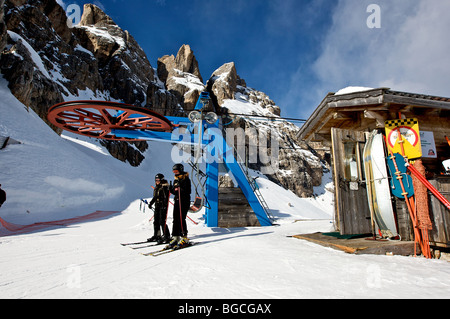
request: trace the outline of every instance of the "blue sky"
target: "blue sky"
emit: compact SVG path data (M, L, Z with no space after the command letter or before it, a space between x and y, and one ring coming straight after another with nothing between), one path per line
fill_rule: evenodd
M145 51L152 65L156 67L158 58L167 54L176 54L182 44L189 44L197 57L205 83L214 70L228 62L234 61L239 75L246 80L247 85L266 93L281 107L283 116L307 119L328 92L335 92L347 86L388 87L397 90L445 96L450 97L450 42L447 35L450 30L450 0L189 0L96 0L92 1L64 0L60 1L65 9L70 4L94 3L103 9L118 25L132 34ZM379 18L380 28L369 28L366 21ZM373 17L374 11L367 11L370 4L377 4L380 15Z

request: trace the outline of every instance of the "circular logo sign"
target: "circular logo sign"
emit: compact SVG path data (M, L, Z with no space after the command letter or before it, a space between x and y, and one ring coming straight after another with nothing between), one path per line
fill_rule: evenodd
M418 144L419 140L419 136L418 136L417 132L410 127L404 126L400 126L399 129L404 139L405 139L414 147ZM394 148L397 141L399 137L398 134L398 130L396 129L392 131L391 131L388 137L388 141L392 149L393 148Z

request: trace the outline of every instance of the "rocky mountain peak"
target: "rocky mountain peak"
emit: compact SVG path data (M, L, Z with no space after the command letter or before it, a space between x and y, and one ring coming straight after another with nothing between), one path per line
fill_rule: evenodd
M247 143L251 142L255 145L268 145L274 141L279 145L279 154L268 154L276 163L272 162L277 169L266 175L273 181L292 191L300 197L308 197L314 195L314 187L321 185L325 163L316 155L311 153L311 148L297 137L300 128L293 124L280 118L281 110L265 93L254 89L248 86L245 80L238 76L235 63L231 62L223 65L214 71L207 85L207 90L211 93L213 100L217 103L216 107L220 112L228 114L228 119L234 119L225 124L228 128L240 128L244 130L248 139ZM267 165L259 157L257 162L248 164L250 168L260 170ZM259 140L262 132L271 141L263 141Z
M199 69L198 61L195 56L193 51L189 45L183 44L179 50L175 59L175 64L177 68L183 72L189 73L199 78L200 82L204 83Z
M86 5L81 24L72 28L68 28L66 13L54 0L36 0L32 1L6 0L2 10L0 26L5 25L7 30L2 34L3 49L0 55L0 69L12 92L24 105L31 108L45 120L48 109L59 102L83 99L115 100L140 106L147 104L147 90L149 85L155 78L154 71L145 53L131 35L119 27L100 9L93 5ZM141 152L146 149L145 143L136 147L121 143L111 143L108 147L114 156L137 167L144 158Z
M181 73L176 71L179 71L191 74L195 76L203 83L203 80L199 68L198 62L195 56L193 51L189 45L183 44L180 48L176 56L172 55L166 55L158 59L158 76L160 80L166 83L167 79L172 76L181 77Z
M145 105L147 101L146 95L146 91L150 82L154 80L155 76L154 70L151 65L145 53L129 32L120 28L111 18L95 5L89 4L84 6L84 12L79 25L74 27L74 32L80 41L82 46L92 52L99 63L99 67L103 77L103 84L110 89L111 96L117 99L121 99L128 103L140 105Z
M179 101L181 106L186 110L193 110L200 94L205 88L199 68L198 62L193 51L189 45L183 44L179 50L176 57L173 55L166 55L158 59L158 67L157 71L158 77L164 84L167 90L176 96Z
M237 81L238 77L234 61L223 65L213 72L213 73L207 84L208 90L212 92L218 105L221 107L226 99L235 99L235 94L237 86Z
M85 4L83 10L83 14L80 21L79 26L94 26L98 27L117 26L117 24L104 12L100 8L93 4Z

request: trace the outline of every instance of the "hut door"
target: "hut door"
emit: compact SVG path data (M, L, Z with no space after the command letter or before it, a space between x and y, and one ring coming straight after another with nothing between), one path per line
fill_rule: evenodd
M334 128L332 130L334 177L336 187L335 198L335 210L336 217L335 219L341 235L362 234L366 234L371 233L370 209L369 210L363 165L363 152L365 144L365 136L363 132L359 132Z

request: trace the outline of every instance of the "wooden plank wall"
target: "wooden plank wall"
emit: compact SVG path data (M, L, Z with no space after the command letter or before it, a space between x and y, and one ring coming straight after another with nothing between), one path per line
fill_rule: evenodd
M335 220L341 235L362 234L367 234L372 232L369 207L368 203L366 186L362 181L364 173L363 162L363 153L365 142L365 136L364 132L360 132L349 130L345 130L334 128L332 130L332 142L333 146L332 151L334 171L334 176L336 188L335 195ZM346 169L344 161L345 156L344 143L355 143L357 150L358 170L360 173L358 190L350 190L350 182L346 177Z
M429 191L430 213L430 217L433 224L433 229L430 233L430 241L432 245L450 248L450 211L433 195ZM414 232L409 213L404 200L397 198L395 207L398 221L399 232L403 241L414 241ZM440 177L434 180L430 180L430 183L450 201L450 177Z
M394 203L395 203L394 208L396 211L398 231L403 241L414 241L414 231L409 212L406 204L404 199L395 198Z
M433 229L430 233L430 240L433 244L437 246L450 247L450 211L433 195L429 192L430 207L431 215L431 219L433 223ZM450 176L448 177L440 177L434 180L429 181L433 186L437 188L446 199L450 200Z
M242 191L240 188L219 188L219 210L218 215L219 223L219 227L224 228L247 227L255 227L260 226L260 223Z

